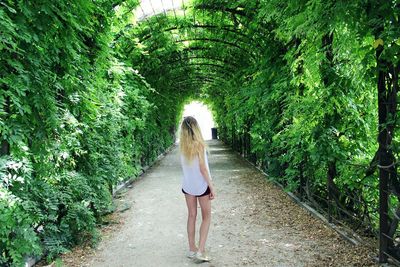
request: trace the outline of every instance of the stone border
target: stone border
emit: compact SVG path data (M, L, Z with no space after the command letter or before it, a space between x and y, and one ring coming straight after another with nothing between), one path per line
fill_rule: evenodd
M235 152L250 165L256 169L264 175L267 179L267 181L271 182L278 187L290 197L293 201L304 209L315 218L320 220L326 225L330 228L337 232L341 237L352 244L357 246L363 244L367 243L359 236L355 233L349 229L345 229L333 223L328 222L328 220L319 212L310 206L306 203L302 201L296 196L293 193L285 191L283 186L279 183L269 178L268 174L247 159L241 154L235 151L228 146L231 150Z
M142 175L146 173L147 170L153 166L154 166L154 164L158 162L162 159L174 149L177 145L177 143L174 143L163 152L153 161L148 165L144 166L138 174L138 175L127 180L117 185L115 189L113 189L113 193L112 194L113 198L122 190L133 183L134 182L141 178Z

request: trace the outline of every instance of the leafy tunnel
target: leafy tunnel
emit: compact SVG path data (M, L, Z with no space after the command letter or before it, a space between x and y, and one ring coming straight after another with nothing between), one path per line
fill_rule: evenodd
M171 0L149 1L126 0L28 1L0 1L0 135L1 139L0 164L1 183L0 192L0 264L18 265L28 256L41 254L44 250L50 259L80 242L82 233L94 238L96 224L101 223L103 215L113 211L112 194L120 183L138 176L147 165L174 143L176 129L184 104L191 100L200 99L212 107L221 139L267 173L275 181L326 216L329 221L368 237L379 238L380 261L385 262L388 257L399 260L400 183L397 177L398 151L397 122L397 97L400 43L399 2L395 0L322 1L318 0L286 1Z

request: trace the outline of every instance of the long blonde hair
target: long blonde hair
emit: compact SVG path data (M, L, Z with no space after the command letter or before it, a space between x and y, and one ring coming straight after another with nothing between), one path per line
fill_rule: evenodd
M200 159L204 159L204 151L206 147L204 140L202 136L200 128L196 119L190 116L185 117L181 125L180 140L180 151L190 163L197 155Z

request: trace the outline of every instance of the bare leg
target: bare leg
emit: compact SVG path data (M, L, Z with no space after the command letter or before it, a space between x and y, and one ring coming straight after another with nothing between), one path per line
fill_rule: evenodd
M195 244L195 228L196 224L197 208L197 197L186 194L185 195L188 211L187 230L189 246L190 251L197 251L197 248Z
M210 224L211 220L211 201L209 195L205 195L207 196L199 197L198 199L200 204L202 215L202 222L200 228L199 251L202 253L206 252L205 251L205 245L207 238Z

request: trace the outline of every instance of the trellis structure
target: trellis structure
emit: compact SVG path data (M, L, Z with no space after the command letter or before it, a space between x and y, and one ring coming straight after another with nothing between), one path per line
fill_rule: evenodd
M276 42L276 37L274 21L266 18L268 14L258 14L259 9L262 4L258 1L226 1L197 0L190 3L183 3L179 10L174 3L172 10L162 7L162 11L157 15L153 6L153 14L146 14L141 6L137 9L142 11L137 25L133 25L134 35L147 53L144 57L134 59L136 64L140 65L140 72L154 88L166 86L189 95L216 92L234 86L237 81L246 77L252 77L259 69L258 60L264 56L269 44ZM398 234L397 227L400 216L400 208L393 211L393 207L388 205L390 198L400 197L399 183L396 170L397 165L391 144L393 137L397 107L396 99L397 95L399 64L395 65L380 58L384 46L378 45L376 49L376 60L379 71L377 76L378 94L379 133L378 141L379 149L368 170L369 176L375 165L379 170L379 233L374 218L378 206L370 206L362 196L363 192L355 193L350 189L339 189L335 181L338 174L338 163L336 158L326 162L326 188L315 190L310 188L310 181L306 178L300 165L297 194L304 201L312 204L328 217L328 221L361 231L375 233L379 237L380 261L386 262L388 256L400 260L399 244L396 240ZM251 135L252 119L249 118L244 128L220 129L223 140L231 144L233 148L262 168L268 169L268 164L263 157L253 152ZM325 56L321 68L322 82L327 88L335 83L335 75L331 75L336 63L334 56L334 29L322 36L321 49ZM294 47L300 51L302 34L290 37L287 43L282 43L278 51L281 55ZM340 114L336 111L326 118L327 122L334 120ZM376 27L375 40L381 38L382 28ZM371 6L367 6L365 12L372 17L382 15L369 13ZM303 73L301 62L297 67L296 73ZM398 3L387 8L398 11ZM298 87L300 91L304 90L304 85L299 82ZM335 7L335 3L327 4L327 9ZM294 56L301 59L301 51Z
M144 77L152 72L156 73L160 70L167 69L173 71L180 68L187 70L193 70L195 74L202 70L206 72L217 72L222 77L233 75L237 71L250 65L255 59L257 50L262 49L261 44L253 34L246 24L245 20L249 20L246 13L237 9L228 8L222 3L217 7L202 1L202 3L194 3L193 5L183 4L182 11L183 16L178 16L176 10L166 10L164 7L161 14L156 15L154 7L152 16L146 15L141 7L137 9L142 11L139 23L139 28L144 30L137 33L139 42L148 47L148 52L150 57L156 54L156 59L159 64L152 66L147 70L145 66L142 68ZM167 39L171 44L176 46L176 50L172 50L165 54L158 51L164 49L165 43L158 43L158 40L152 40L161 35ZM238 24L240 20L241 26L246 29L239 29L231 20L229 16L241 16L234 19ZM201 66L201 69L196 69L192 66Z
M400 259L400 184L397 174L400 140L398 123L397 98L400 55L400 0L356 0L352 1L288 0L168 0L159 0L160 7L152 0L139 4L137 0L44 1L1 1L0 6L0 207L0 265L22 265L25 257L46 252L49 259L81 242L82 233L89 238L95 236L96 223L101 223L102 214L112 211L112 193L119 183L136 176L161 153L173 144L180 113L185 102L199 98L211 105L219 130L220 138L268 174L274 180L325 215L328 221L351 229L359 234L379 241L379 258L381 262Z

